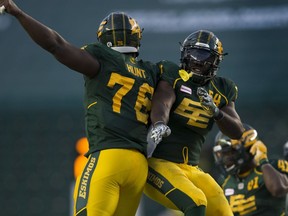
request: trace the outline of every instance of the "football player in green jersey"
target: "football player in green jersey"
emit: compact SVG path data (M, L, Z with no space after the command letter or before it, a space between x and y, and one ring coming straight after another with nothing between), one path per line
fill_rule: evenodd
M267 149L264 143L258 138L257 131L252 127L250 125L244 124L245 130L241 139L232 139L224 135L220 131L216 136L213 151L216 163L224 170L227 175L223 182L217 181L223 186L224 193L228 200L231 208L235 216L239 215L252 216L280 216L285 215L285 206L286 194L288 191L288 161L281 159L276 160L272 159L268 160Z
M83 172L77 180L74 195L75 202L74 207L74 215L81 216L134 216L138 207L148 173L148 165L146 156L147 150L147 126L152 96L160 73L156 64L137 59L142 32L136 21L125 13L119 12L114 12L108 15L101 23L97 33L98 42L86 45L81 49L74 46L61 37L58 33L39 22L20 9L12 0L1 0L0 6L4 5L7 13L15 17L30 36L37 44L50 53L60 62L70 68L84 75L85 83L85 100L84 98L86 132L89 143L88 160Z
M236 139L240 138L244 129L239 116L235 109L235 101L237 97L237 86L230 80L216 75L218 67L224 56L222 44L215 34L206 30L199 30L189 35L184 41L181 47L181 62L180 67L171 63L164 64L163 74L152 100L151 120L152 125L148 135L149 149L149 156L153 152L152 157L148 159L149 165L148 179L144 191L147 196L168 208L181 210L185 216L195 215L199 216L206 215L219 215L224 216L233 215L221 188L213 178L198 167L201 150L207 135L215 122L226 135ZM164 69L173 67L176 69L167 71Z

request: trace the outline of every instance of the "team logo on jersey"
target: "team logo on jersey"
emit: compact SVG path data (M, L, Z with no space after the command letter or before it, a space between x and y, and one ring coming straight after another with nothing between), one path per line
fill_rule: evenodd
M226 188L228 189L225 189L225 196L230 196L234 194L234 189L230 188Z
M181 85L180 90L180 91L184 92L188 94L192 94L192 89L186 86Z

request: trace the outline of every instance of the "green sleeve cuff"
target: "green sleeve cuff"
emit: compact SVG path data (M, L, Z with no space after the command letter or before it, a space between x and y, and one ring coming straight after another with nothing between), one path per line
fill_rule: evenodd
M264 158L259 161L259 166L262 167L262 165L270 163L268 162L270 161L266 158Z

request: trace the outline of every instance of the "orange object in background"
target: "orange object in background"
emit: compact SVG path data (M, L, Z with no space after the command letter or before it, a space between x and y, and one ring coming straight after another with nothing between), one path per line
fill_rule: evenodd
M89 147L88 141L86 137L83 137L78 140L76 144L76 151L78 154L74 162L74 175L75 179L79 176L84 168L85 165L88 159L84 156L87 151L88 151Z

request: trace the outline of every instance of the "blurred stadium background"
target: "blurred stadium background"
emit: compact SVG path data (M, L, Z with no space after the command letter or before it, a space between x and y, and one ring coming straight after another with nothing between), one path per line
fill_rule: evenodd
M179 43L192 32L199 29L210 29L222 40L225 52L230 53L223 61L218 75L225 76L235 81L239 88L239 97L236 105L243 122L248 123L257 129L261 138L268 145L270 157L282 157L282 145L288 140L288 98L287 87L288 73L287 69L288 55L288 0L160 0L130 1L126 0L113 2L107 1L93 1L59 0L41 1L32 0L15 2L34 17L57 31L69 41L79 47L96 40L96 33L99 24L106 15L113 11L124 11L134 17L144 29L140 58L153 61L166 59L178 62L180 54ZM77 153L75 149L77 141L84 136L84 117L82 104L83 84L82 75L73 72L56 61L47 53L34 44L13 17L6 15L0 17L1 76L0 81L0 171L0 203L1 215L10 216L49 216L70 216L71 190L74 181L73 166ZM217 131L215 127L204 145L201 167L209 173L213 168L213 158L212 154L213 138ZM166 215L163 208L144 197L138 213L142 216L149 215L155 216Z

